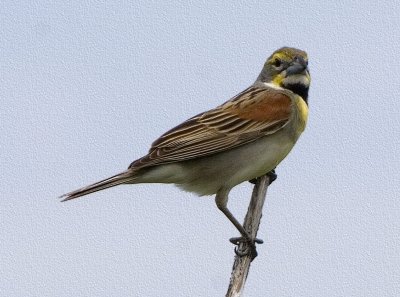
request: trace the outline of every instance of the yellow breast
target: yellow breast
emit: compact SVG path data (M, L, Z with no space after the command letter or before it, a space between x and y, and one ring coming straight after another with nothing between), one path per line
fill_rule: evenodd
M295 102L298 110L298 124L297 129L296 129L299 134L303 132L306 126L308 117L308 107L304 100L299 96L296 96Z

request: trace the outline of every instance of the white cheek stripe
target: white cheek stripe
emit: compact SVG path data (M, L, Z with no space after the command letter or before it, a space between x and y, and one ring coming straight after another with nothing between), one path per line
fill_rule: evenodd
M298 75L300 76L290 76L284 79L284 83L287 85L288 84L303 84L301 85L309 86L310 82L308 78L307 77L303 75Z

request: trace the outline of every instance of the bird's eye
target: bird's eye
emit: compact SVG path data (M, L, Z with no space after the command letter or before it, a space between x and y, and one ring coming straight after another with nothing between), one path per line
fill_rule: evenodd
M281 60L277 58L277 59L274 60L273 63L274 66L277 67L281 66L282 62Z

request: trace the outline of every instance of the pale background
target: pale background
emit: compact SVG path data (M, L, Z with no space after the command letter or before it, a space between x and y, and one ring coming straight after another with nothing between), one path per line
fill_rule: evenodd
M252 265L245 292L247 296L375 296L400 296L400 203L399 199L400 147L399 97L400 93L400 7L397 1L338 1L331 3L288 1L246 1L234 3L230 1L126 1L107 3L100 1L19 1L2 1L0 8L0 119L1 123L0 214L0 296L223 296L228 284L233 258L233 247L227 240L238 232L217 209L212 198L200 198L167 185L122 186L67 203L59 203L56 196L124 170L130 162L146 153L151 142L168 129L191 116L220 104L245 88L254 81L269 53L284 45L301 48L309 53L312 78L309 125L296 147L278 169L278 179L269 190L259 233L266 243L258 248L259 256ZM229 206L241 221L245 214L252 185L244 183L232 192Z

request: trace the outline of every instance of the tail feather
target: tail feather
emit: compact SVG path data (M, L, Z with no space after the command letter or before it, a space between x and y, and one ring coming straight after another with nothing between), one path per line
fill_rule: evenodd
M65 194L59 197L62 202L77 198L85 195L115 186L126 183L132 183L136 178L135 174L130 170L128 170L108 178L87 186Z

